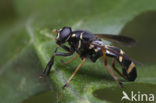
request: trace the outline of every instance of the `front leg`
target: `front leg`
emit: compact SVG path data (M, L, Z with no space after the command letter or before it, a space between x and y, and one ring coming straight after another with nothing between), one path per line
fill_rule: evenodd
M64 45L60 45L60 47L64 49L66 51L70 52L74 52L75 50L74 49L70 47L70 49L68 46ZM61 60L61 63L67 64L70 63L75 60L78 56L78 54L76 54L72 59L66 62L63 61L65 60Z
M51 68L53 65L54 61L54 57L57 56L70 56L74 53L73 52L67 53L57 53L57 51L58 47L57 47L54 52L50 60L46 66L43 72L40 76L42 78L44 76L49 75Z
M60 47L61 47L66 51L70 52L74 52L74 50L73 49L68 47L69 46L64 45L60 45Z

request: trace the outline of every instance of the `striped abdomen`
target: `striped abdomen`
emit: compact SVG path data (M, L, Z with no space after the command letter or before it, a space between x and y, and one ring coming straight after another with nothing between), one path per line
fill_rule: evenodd
M117 58L116 59L122 67L122 69L123 75L128 79L126 80L133 81L136 79L137 76L137 73L136 68L134 63L121 49L111 46L105 46L106 50L106 55L113 57Z

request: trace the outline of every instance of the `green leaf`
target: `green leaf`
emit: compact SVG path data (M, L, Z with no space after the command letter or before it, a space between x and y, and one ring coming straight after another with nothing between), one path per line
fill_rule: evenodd
M137 32L136 28L128 28L130 24L136 26L138 22L135 21L135 18L145 13L148 16L148 12L156 10L155 0L138 0L134 1L130 0L118 0L114 1L106 0L95 1L91 0L69 0L65 1L61 0L48 0L44 1L40 0L36 1L26 0L17 0L12 3L14 9L10 12L14 11L15 13L14 19L10 18L4 20L11 20L1 25L2 29L0 37L0 53L1 57L0 66L0 77L1 75L0 83L2 84L0 87L0 91L3 91L0 94L1 100L8 103L11 101L15 102L15 103L23 101L31 96L43 91L47 90L49 82L48 80L43 80L39 79L39 75L46 65L50 58L56 46L55 41L55 35L51 35L51 31L54 27L58 29L64 26L70 26L73 30L80 29L87 30L94 33L101 33L124 34L131 35ZM94 63L87 61L80 70L70 83L68 87L64 90L62 90L62 87L74 71L80 62L80 59L75 60L72 64L65 65L60 62L61 58L66 61L72 57L67 58L61 57L56 57L54 66L52 68L50 76L51 81L50 86L53 91L54 101L57 101L65 103L73 102L76 103L93 103L97 102L101 103L114 102L106 98L100 100L100 96L96 95L96 91L100 90L103 94L103 89L111 88L112 89L120 89L118 85L111 77L105 69L104 66L100 60ZM156 72L154 70L155 65L146 65L144 66L137 66L138 74L138 79L134 82L129 83L124 81L125 86L130 87L125 89L128 90L132 86L136 87L145 88L151 85L155 85L155 77ZM120 96L112 95L114 93L109 89L113 93L111 94L105 93L109 96L120 102L121 98ZM151 27L149 26L141 26L140 31ZM133 58L142 59L142 57L136 57L132 54L130 54ZM141 83L149 83L142 87L141 87ZM141 23L145 22L149 22L148 19L143 20ZM123 94L120 90L118 94ZM58 50L63 52L63 49ZM136 52L135 50L131 48L132 50ZM122 68L119 65L118 68ZM132 85L136 83L138 85ZM155 11L152 16L154 16ZM154 31L154 27L152 30ZM153 23L154 26L154 20Z

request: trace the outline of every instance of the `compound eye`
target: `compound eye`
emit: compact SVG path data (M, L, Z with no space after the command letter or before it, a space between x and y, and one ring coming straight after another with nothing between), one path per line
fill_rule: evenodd
M65 29L61 31L61 34L65 37L69 35L70 34L70 30L69 29Z
M56 41L59 42L64 43L69 39L71 32L72 32L70 27L64 27L61 29L57 30L57 34Z
M62 39L66 39L70 36L71 32L71 28L67 27L65 27L60 31L61 37Z

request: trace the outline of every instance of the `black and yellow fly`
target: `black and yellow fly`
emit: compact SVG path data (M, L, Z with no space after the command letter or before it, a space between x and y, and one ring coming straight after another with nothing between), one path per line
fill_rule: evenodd
M76 55L70 60L66 62L62 62L66 64L67 64L71 62L77 58L78 56L80 57L82 61L81 62L72 75L62 88L64 88L66 87L87 59L91 60L92 62L96 62L97 59L102 56L104 57L104 65L115 81L122 87L122 84L120 80L115 76L113 72L107 64L107 56L111 57L113 58L112 67L120 76L129 81L133 81L136 79L137 75L135 64L135 62L130 58L126 55L124 51L116 47L108 45L106 45L102 42L101 38L104 39L109 40L116 43L125 45L129 46L130 45L135 45L136 43L137 42L133 39L125 36L116 35L104 34L93 34L87 31L82 30L72 31L73 30L69 27L63 27L62 29L58 30L54 29L53 32L53 33L57 33L56 42L58 45L55 50L51 58L43 72L44 73L40 76L42 77L46 75L49 75L50 71L51 68L54 62L54 57L57 56L70 56L74 54L76 51ZM122 73L116 68L115 63L117 60L122 67ZM58 47L60 47L69 53L58 53L57 51ZM69 46L69 47L63 44L67 42L68 42Z

